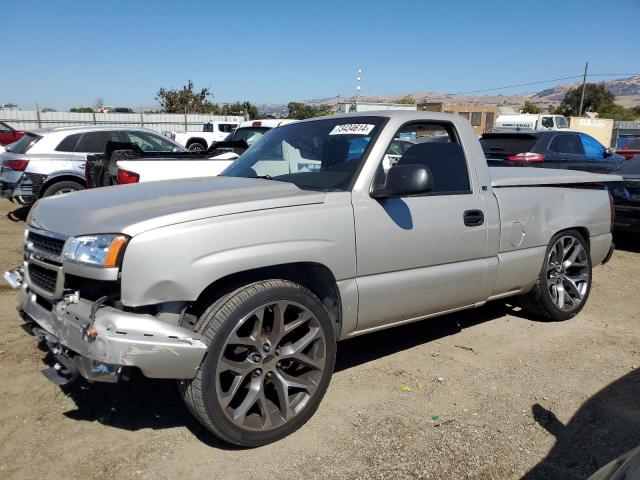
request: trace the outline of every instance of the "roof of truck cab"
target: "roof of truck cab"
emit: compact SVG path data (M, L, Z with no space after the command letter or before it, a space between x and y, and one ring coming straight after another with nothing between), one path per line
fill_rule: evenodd
M239 124L237 128L246 128L255 127L274 128L283 125L296 122L299 120L291 119L257 119L253 120L244 121ZM257 122L260 125L256 125Z

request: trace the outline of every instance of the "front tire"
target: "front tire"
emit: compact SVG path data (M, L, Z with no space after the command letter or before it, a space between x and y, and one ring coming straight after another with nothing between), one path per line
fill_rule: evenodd
M42 197L48 197L83 190L86 188L79 183L74 181L65 180L57 182L51 185L43 192Z
M582 310L589 296L592 279L592 266L588 244L583 236L577 230L568 230L554 235L547 248L544 263L535 286L531 291L522 297L522 306L531 313L549 320L558 321L570 319Z
M189 150L194 152L198 152L206 150L206 146L199 142L194 142L190 144L188 148Z
M313 415L326 391L335 365L336 341L333 325L325 309L314 294L300 285L284 280L266 280L242 287L213 303L199 319L197 331L208 339L209 345L207 354L195 378L178 382L181 395L189 409L206 428L227 442L238 445L252 447L268 444L292 433L303 425Z

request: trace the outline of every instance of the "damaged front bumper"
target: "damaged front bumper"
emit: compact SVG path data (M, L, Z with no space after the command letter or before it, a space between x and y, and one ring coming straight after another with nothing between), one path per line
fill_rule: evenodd
M50 304L38 297L23 280L22 267L5 273L4 277L12 287L17 288L18 300L18 309L33 332L44 340L59 361L60 367L73 374L78 373L89 380L102 381L116 381L122 367L136 367L148 378L189 379L195 376L207 349L204 338L190 330L162 321L151 315L126 312L106 305L97 309L92 320L92 308L95 303L80 299L64 299ZM89 332L86 325L91 325Z

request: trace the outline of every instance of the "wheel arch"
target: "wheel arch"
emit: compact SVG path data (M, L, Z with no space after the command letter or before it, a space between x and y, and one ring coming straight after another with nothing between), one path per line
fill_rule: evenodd
M42 198L43 193L52 185L59 182L64 181L72 181L80 184L86 188L86 182L85 178L81 176L71 172L59 172L54 175L48 176L43 182L38 193L38 198Z
M208 143L205 138L199 137L190 137L187 141L185 145L186 149L187 148L194 143L199 143L204 145L205 149L208 148Z
M199 317L210 304L225 295L244 285L264 280L273 279L287 280L302 285L316 295L327 311L336 331L336 337L339 337L342 325L342 303L339 289L333 272L325 265L314 262L296 262L262 267L234 273L218 279L210 284L201 292L196 300L189 306L189 313Z
M576 231L582 235L585 240L587 244L587 248L591 247L590 246L590 234L589 229L583 226L575 226L571 227L563 228L553 234L549 241L556 235L569 231Z

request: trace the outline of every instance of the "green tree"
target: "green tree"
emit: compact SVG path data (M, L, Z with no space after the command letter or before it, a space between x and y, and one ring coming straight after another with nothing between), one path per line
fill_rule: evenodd
M582 112L579 111L582 92L582 86L570 89L566 94L556 112L565 116L578 116L587 111L592 111L596 112L602 109L606 109L611 108L614 104L615 96L605 88L604 84L587 83L585 87L585 94Z
M410 96L405 96L405 97L397 101L399 102L396 103L401 104L407 104L412 105L416 103L415 99L408 97Z
M219 107L208 99L213 96L209 88L203 88L199 91L194 91L194 85L192 81L188 79L188 83L180 89L166 89L162 86L157 93L155 98L159 103L163 112L168 113L218 113Z
M524 104L520 107L520 111L523 113L528 114L539 114L541 113L541 109L539 105L534 102L526 100L525 100Z
M219 107L219 113L222 115L234 115L239 116L244 115L248 115L249 119L252 120L259 118L260 115L257 107L248 101L243 102L236 102L232 104L227 104Z
M93 108L89 107L74 107L69 110L70 112L79 113L93 113Z
M626 108L622 106L617 104L605 106L597 110L599 117L603 118L607 118L617 120L634 120L639 117L637 112L630 108Z
M315 106L300 102L291 102L287 104L288 113L287 118L300 120L310 118L332 114L331 106L323 105Z

